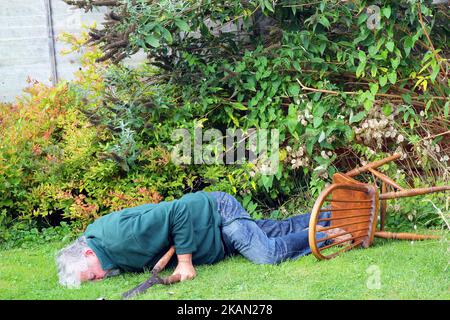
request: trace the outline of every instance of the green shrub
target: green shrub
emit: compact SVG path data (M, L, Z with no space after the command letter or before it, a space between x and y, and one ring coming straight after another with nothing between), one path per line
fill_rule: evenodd
M110 68L106 81L106 108L87 111L98 116L120 141L112 150L125 171L140 169L135 155L148 146L162 145L169 150L174 146L168 136L174 129L186 128L192 131L198 124L205 129L248 128L274 128L280 131L280 158L283 162L275 176L260 175L261 166L228 166L214 184L246 199L250 209L254 207L252 199L259 203L258 212L267 214L281 205L294 194L303 194L309 201L308 208L333 174L396 152L409 157L398 165L388 166L389 173L394 174L399 170L406 173L402 183L414 187L414 177L428 176L445 182L449 180L448 146L444 138L448 129L449 100L448 63L445 58L448 53L448 25L444 7L416 1L350 1L226 1L203 2L169 1L117 1L106 16L108 27L100 31L92 28L90 41L102 47L104 55L99 61L111 60L116 63L140 50L148 54L148 62L158 69L146 67L135 71L120 65ZM232 179L222 179L236 170L243 170L246 183L227 188ZM89 10L96 2L68 1ZM379 10L378 16L368 10L375 4ZM187 171L208 172L192 165ZM378 18L379 26L370 27ZM199 180L208 181L201 174Z
M38 226L36 222L23 222L19 223L14 223L7 228L0 224L0 230L2 231L0 234L0 249L4 250L12 248L33 248L47 244L50 242L62 242L67 243L75 238L76 236L71 227L66 222L61 222L61 226L43 228Z
M50 88L36 83L28 89L29 96L0 109L0 208L6 225L19 217L56 225L61 219L75 221L79 230L101 215L130 206L180 197L183 193L201 190L221 190L237 195L252 216L279 218L295 213L308 211L333 174L397 152L407 157L397 164L386 165L382 169L406 187L448 182L450 176L448 135L449 103L447 20L441 7L414 1L351 1L208 1L138 1L118 0L107 15L108 27L101 31L91 28L90 42L100 46L103 51L94 46L83 57L84 69L77 74L77 80ZM211 129L278 129L280 134L280 164L275 175L261 174L264 163L237 165L176 165L170 158L175 145L171 134L182 127L193 133L196 128ZM427 226L441 225L443 221L427 202L420 202L415 219L408 221L408 212L414 200L399 200L403 209L389 219L390 226L402 228L416 223ZM148 54L148 63L136 68L127 67L119 62L139 50ZM380 28L370 29L366 22L374 17L366 8L375 3L380 9ZM65 35L64 39L72 43L74 50L79 50L87 39ZM87 9L95 5L95 1L69 1ZM225 28L239 22L239 29Z

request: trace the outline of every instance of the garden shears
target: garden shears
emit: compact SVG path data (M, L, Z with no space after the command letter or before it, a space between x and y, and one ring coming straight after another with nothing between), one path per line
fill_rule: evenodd
M129 299L134 297L137 295L144 293L147 289L156 284L160 284L169 285L175 283L180 282L182 276L178 275L172 275L168 277L164 278L159 277L158 275L165 267L175 253L175 248L173 245L168 251L156 264L153 268L151 272L152 276L147 280L134 288L126 292L122 295L123 299Z

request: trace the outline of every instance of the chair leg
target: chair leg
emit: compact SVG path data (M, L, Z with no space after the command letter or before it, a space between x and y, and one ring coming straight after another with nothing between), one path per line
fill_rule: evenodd
M387 201L386 200L382 200L380 206L380 231L384 231L385 220L386 218L387 205ZM388 191L388 187L386 183L384 182L383 181L381 186L382 194L386 193Z
M410 233L403 233L383 232L375 232L374 236L378 238L390 239L403 240L409 240L414 241L423 240L436 239L440 239L441 237L440 236L432 235L425 235Z

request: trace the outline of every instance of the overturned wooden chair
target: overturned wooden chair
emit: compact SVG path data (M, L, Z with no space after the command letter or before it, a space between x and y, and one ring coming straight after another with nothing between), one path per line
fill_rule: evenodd
M393 233L384 231L384 226L386 215L386 200L427 194L442 191L450 190L450 186L411 189L405 190L390 178L374 169L401 157L396 154L387 158L373 162L345 173L337 173L333 175L333 183L322 191L313 207L309 224L309 243L313 254L319 259L330 259L342 253L357 247L367 248L371 245L375 237L391 239L415 240L434 239L440 238L438 236L407 233ZM362 183L352 178L364 172L369 172L377 179L381 180L381 195L375 184ZM318 239L317 232L332 230L338 228L344 231ZM318 222L330 222L329 226L317 229ZM349 239L338 241L332 239L348 235L350 235ZM380 213L380 231L376 231L379 211ZM388 187L393 188L397 191L387 192ZM330 212L329 216L323 217L325 212Z

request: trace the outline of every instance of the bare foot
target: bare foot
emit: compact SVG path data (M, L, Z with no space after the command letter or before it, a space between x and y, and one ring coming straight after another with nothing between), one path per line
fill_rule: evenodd
M351 242L352 235L349 233L330 239L333 243L340 242L339 245L342 246L351 244L352 240ZM334 236L338 234L346 233L346 231L342 229L338 228L333 228L328 230L322 231L325 227L321 226L322 225L317 225L317 231L323 232L324 233L328 236Z

